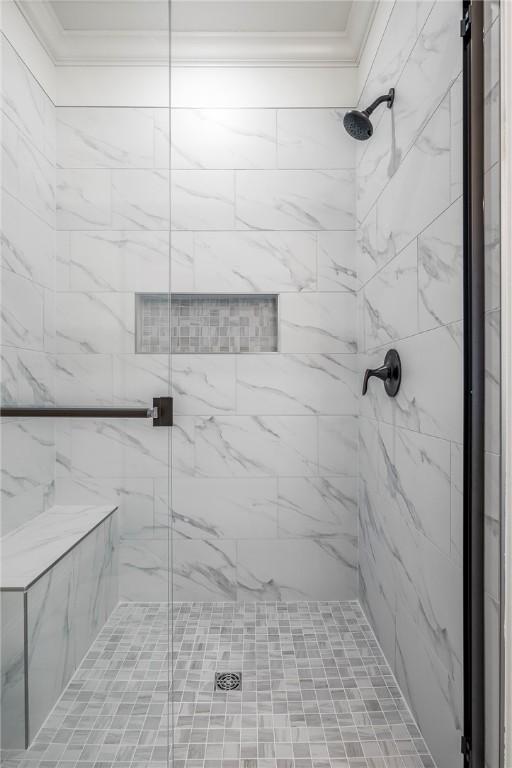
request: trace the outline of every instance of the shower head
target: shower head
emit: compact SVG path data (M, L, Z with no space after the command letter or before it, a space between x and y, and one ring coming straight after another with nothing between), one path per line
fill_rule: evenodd
M388 108L392 107L394 101L395 91L392 87L387 95L382 96L377 99L367 108L361 111L357 110L353 110L345 114L343 121L344 126L349 135L354 139L362 141L369 139L373 133L373 128L370 116L377 106L383 102L387 102Z
M353 110L345 114L343 121L344 126L349 135L353 138L361 141L369 139L373 133L373 127L370 119L365 111Z

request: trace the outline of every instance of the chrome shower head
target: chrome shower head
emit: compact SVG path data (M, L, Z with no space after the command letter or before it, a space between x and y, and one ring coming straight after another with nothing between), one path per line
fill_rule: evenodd
M349 135L354 139L362 141L369 139L373 133L373 127L370 116L377 106L382 103L387 102L388 108L392 107L394 101L395 91L392 87L387 95L379 97L367 108L361 111L357 110L352 110L346 113L343 120L344 126Z

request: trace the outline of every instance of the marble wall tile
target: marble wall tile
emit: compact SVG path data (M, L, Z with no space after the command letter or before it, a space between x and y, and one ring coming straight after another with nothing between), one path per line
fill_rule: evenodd
M169 451L167 430L155 430L150 420L118 419L104 420L85 419L73 421L70 434L71 468L78 477L98 478L139 477L167 477L169 464Z
M462 442L462 399L460 395L462 388L462 326L458 322L395 343L402 360L402 382L400 391L394 400L389 399L380 383L372 381L361 407L368 416L369 412L384 422L455 442ZM381 363L385 350L380 350L367 357L364 367L374 367ZM433 369L441 375L432 376Z
M0 350L1 381L0 390L3 404L14 405L21 403L28 405L50 405L55 403L55 394L54 385L55 381L53 361L45 352L18 349L5 346Z
M194 239L195 254L194 258L195 290L207 292L257 292L308 291L316 289L316 239L314 233L304 232L243 232L197 232Z
M171 209L171 228L179 230L230 230L235 229L234 172L229 170L212 170L208 171L188 170L173 170L171 177L171 189L170 193Z
M135 349L135 313L134 298L132 294L110 292L96 293L74 292L60 292L56 299L59 324L57 330L57 352L62 353L132 353Z
M450 129L448 99L444 100L422 131L408 154L380 196L377 205L378 239L378 248L388 253L390 258L398 252L450 205Z
M35 148L31 142L20 134L16 150L18 177L18 197L24 205L35 213L51 227L55 227L55 209L56 201L55 178L55 167L48 159Z
M1 632L0 655L1 689L1 739L0 744L2 749L22 749L25 745L25 676L24 653L24 594L20 592L1 591L0 598Z
M112 216L111 205L111 193L110 172L106 170L78 169L58 169L56 175L57 184L56 191L56 221L58 230L93 230L110 229Z
M376 509L370 503L363 483L359 497L358 560L359 579L358 595L366 615L378 633L379 640L391 668L395 671L396 624L396 591L394 581L395 577L389 553L389 546Z
M502 642L502 620L500 608L500 603L486 593L484 597L485 633L484 642L488 651L485 658L485 731L486 735L485 750L485 768L499 768L500 764L501 739L500 726L500 698L499 694L501 683L500 657L498 651Z
M52 355L56 352L56 326L57 322L56 313L56 295L53 289L43 288L43 313L44 351Z
M484 556L485 572L484 581L486 593L498 604L501 599L502 560L501 524L501 510L500 506L501 500L501 456L496 454L485 453L485 517Z
M364 319L365 349L370 349L418 333L418 269L417 242L413 241L366 284L364 290Z
M194 477L196 468L195 447L195 430L197 418L193 416L183 416L177 415L174 420L171 437L172 453L171 460L172 474L173 478L186 477Z
M500 400L501 386L501 311L487 312L485 316L485 450L499 455L501 449L501 438L500 434L501 420Z
M153 168L153 154L154 128L153 109L133 108L62 107L56 109L57 123L57 166L61 168Z
M277 135L278 167L282 169L350 169L355 167L355 145L343 128L343 119L346 109L279 109L277 113Z
M401 158L396 141L396 122L394 110L385 109L382 114L377 113L374 119L375 123L374 133L370 142L365 142L365 146L360 151L360 157L357 168L357 181L356 185L357 195L357 213L360 220L365 218L387 184L399 167Z
M19 136L19 132L14 123L7 119L3 119L1 142L1 151L2 171L1 186L2 192L10 195L17 199L20 197L20 177L18 156Z
M236 171L236 228L242 229L311 230L340 230L353 229L355 216L353 191L354 173L350 170L301 171L293 170L281 170L277 171Z
M169 247L170 261L169 267L170 275L170 287L173 292L193 292L195 287L194 266L194 233L187 231L177 231L175 230L170 233L170 249Z
M140 539L134 540L126 539L120 543L119 552L119 594L120 600L138 601L147 601L150 595L152 602L167 602L171 596L170 578L169 574L171 558L170 550L171 544L167 537L161 537L157 539ZM175 595L173 599L177 599Z
M2 265L5 269L13 272L40 285L53 289L55 261L55 233L54 228L48 224L24 205L9 194L4 194L1 203L2 214L1 255Z
M488 170L500 160L500 93L499 70L499 46L500 24L496 21L484 38L484 54L486 61L484 65L488 74L486 78L484 104L484 169Z
M360 598L366 612L379 634L379 638L387 658L394 668L395 663L396 613L396 580L390 519L391 505L383 504L380 487L385 476L383 455L378 422L365 418L359 418L359 526L358 530L359 550L359 586Z
M175 550L181 548L181 538L206 540L233 539L277 538L277 480L272 478L250 479L175 479L172 483L172 496L173 524L175 539Z
M323 415L318 417L319 474L328 476L333 475L356 476L358 471L358 420L356 416Z
M463 315L463 220L462 200L460 199L454 203L420 234L418 241L418 284L419 306L419 330L423 331L437 326L461 320Z
M55 455L53 432L53 424L45 420L16 419L3 424L2 435L3 452L2 481L1 493L3 499L11 499L38 486L44 486L53 475L53 466Z
M450 119L451 129L450 150L451 170L450 168L451 182L451 197L452 201L456 200L462 194L463 188L463 106L462 75L459 75L450 89Z
M113 359L111 355L103 354L93 354L85 352L72 354L57 354L52 359L55 381L55 400L61 406L89 407L113 405Z
M236 407L236 380L235 369L236 361L234 355L185 355L173 355L171 360L172 392L175 399L175 410L178 415L206 415L235 413Z
M464 514L463 505L463 446L456 443L451 443L451 558L462 567L463 559L463 518Z
M422 634L415 625L414 620L399 608L397 619L396 675L400 686L411 706L412 710L424 737L429 745L434 759L439 768L461 768L460 740L462 729L461 696L462 689L461 668L449 669L442 665L433 653L430 644L426 643ZM418 658L421 654L422 663L418 665Z
M51 135L53 126L51 117L54 108L50 100L32 74L6 38L2 37L1 45L2 67L3 74L0 89L3 113L33 145L50 160L54 160L51 149L55 145Z
M356 336L355 296L347 293L316 293L307 294L281 294L279 307L280 321L280 341L279 348L281 352L353 353L357 351Z
M0 42L2 61L1 93L0 104L2 112L2 187L1 212L2 230L0 237L2 267L1 334L2 400L5 404L48 405L55 403L54 370L51 359L55 344L53 297L55 276L55 142L52 138L54 107L34 77L4 36ZM29 420L4 422L3 439L1 533L13 530L42 512L53 502L55 449L52 424L38 425Z
M52 478L53 471L46 484L35 484L26 491L22 491L14 496L3 494L2 499L0 526L0 535L3 536L30 521L53 505L54 499L55 484Z
M195 281L194 270L195 266L194 257L194 232L181 232L174 230L170 235L169 252L170 256L169 273L171 290L175 293L192 293L195 288Z
M385 33L378 43L374 61L361 95L360 104L366 106L378 96L388 91L390 87L395 87L414 46L418 35L433 4L432 0L415 2L403 2L394 6L389 18Z
M170 118L170 108L156 108L153 110L154 130L153 140L154 150L154 167L170 169L170 132L169 128Z
M112 229L141 230L168 230L170 221L169 172L165 170L126 170L112 170L111 175L112 182L111 191L112 223Z
M340 232L318 232L318 291L356 291L359 286L359 281L356 245L356 230Z
M198 420L195 432L195 446L196 470L199 476L210 477L258 477L282 475L289 476L307 476L316 474L318 461L316 416L224 416Z
M154 538L154 485L155 481L151 478L100 478L75 477L60 479L57 487L56 504L116 505L117 509L116 513L119 536L121 540L128 539Z
M357 594L357 540L354 535L315 539L305 538L292 539L240 541L238 545L238 599L247 601L304 600L317 599L318 594L324 595L327 600L354 599ZM308 568L304 568L304 562L308 562Z
M218 602L237 600L236 562L236 546L234 541L221 541L179 540L173 547L172 576L171 583L172 596L174 601L195 601Z
M396 119L396 135L399 151L403 157L410 146L415 142L425 123L444 98L447 92L462 70L462 50L460 44L460 7L456 0L447 0L435 3L427 20L416 40L415 45L397 84L397 95L393 109Z
M168 355L141 355L132 353L124 355L114 355L112 360L113 368L113 392L114 402L118 405L127 405L133 407L142 406L148 407L152 406L154 397L167 396L171 393L171 382L172 374L170 366L170 359Z
M500 12L500 4L499 0L488 0L484 6L484 32L487 32L491 26L496 20L499 16Z
M2 285L1 290L2 298L1 317L2 325L1 330L2 344L7 346L21 349L42 351L44 346L44 328L43 324L44 298L43 289L31 280L20 277L10 270L2 269L1 274Z
M276 112L271 109L173 109L171 113L171 169L267 169L276 167Z
M360 386L359 370L354 355L299 355L281 355L270 354L241 356L237 359L236 386L236 399L238 412L248 414L293 414L314 413L355 414L357 410L357 402Z
M497 164L484 175L484 196L486 203L484 221L485 253L485 307L487 311L499 308L501 303L501 268L500 219L500 166Z
M314 538L347 535L357 537L358 482L357 478L339 477L314 477L310 478L278 478L278 526L280 538L290 538L299 537Z
M397 625L400 620L400 614L406 613L411 617L418 632L431 655L440 667L450 673L456 685L452 684L454 691L459 686L462 673L462 653L463 641L462 618L462 602L461 598L463 586L461 569L427 540L410 534L409 530L397 518L396 529L392 531L392 536L398 556L395 560L398 606ZM420 687L413 693L419 698L424 699ZM457 712L461 713L460 700L457 700ZM399 636L399 630L397 626L397 641Z
M70 233L68 253L62 248L59 264L66 272L59 286L61 290L108 292L158 292L166 289L169 283L169 233L162 231L99 231L91 232L75 231Z
M392 252L388 252L387 243L383 243L382 238L378 238L377 233L377 208L375 205L364 219L359 218L356 233L357 273L360 283L363 285L381 268L392 258Z
M449 442L435 438L425 436L409 430L397 429L382 423L379 427L379 438L384 464L383 487L395 506L399 506L402 519L419 535L427 537L446 554L450 554L450 496L451 492L450 477L451 458Z

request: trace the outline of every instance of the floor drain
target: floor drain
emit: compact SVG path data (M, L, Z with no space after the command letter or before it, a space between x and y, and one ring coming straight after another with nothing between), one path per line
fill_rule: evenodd
M240 690L241 688L241 673L229 672L223 673L215 673L215 690L227 691Z

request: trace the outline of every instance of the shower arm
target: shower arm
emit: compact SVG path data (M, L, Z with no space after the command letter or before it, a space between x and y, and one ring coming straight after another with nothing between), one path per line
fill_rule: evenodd
M0 417L53 418L57 417L66 418L153 418L153 426L173 426L173 397L154 397L152 407L146 408L126 408L96 407L83 408L67 407L34 407L0 406Z
M394 88L391 88L388 94L381 96L374 100L371 105L363 110L363 114L370 116L377 107L382 103L387 102L389 108L391 108L393 104L395 92Z

